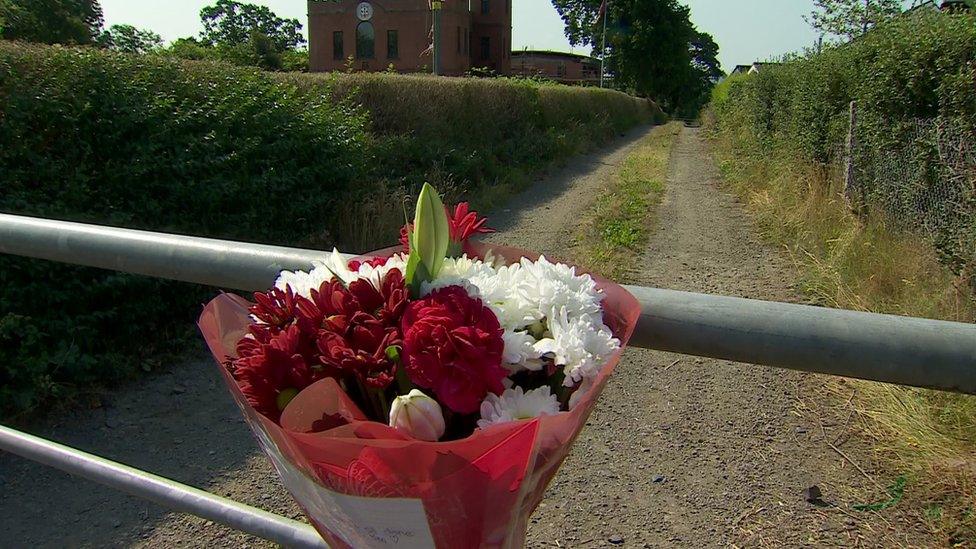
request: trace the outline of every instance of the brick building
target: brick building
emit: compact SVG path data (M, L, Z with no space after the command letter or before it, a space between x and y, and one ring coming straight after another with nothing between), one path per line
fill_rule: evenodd
M310 70L315 71L345 70L350 62L356 71L385 71L391 64L399 72L428 72L432 70L432 13L429 0L308 0ZM441 19L442 59L441 64L443 75L460 75L472 68L487 68L499 74L509 74L511 65L512 0L443 0Z
M600 60L587 56L569 53L549 51L523 50L512 53L511 64L512 74L529 77L544 77L564 84L575 85L599 85Z

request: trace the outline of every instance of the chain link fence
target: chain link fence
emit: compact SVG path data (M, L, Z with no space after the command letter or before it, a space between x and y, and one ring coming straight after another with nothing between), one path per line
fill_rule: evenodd
M953 270L971 276L976 274L976 144L973 134L960 125L941 119L916 119L885 124L895 132L893 141L901 144L888 147L859 142L856 110L851 108L852 131L845 147L845 194L853 209L862 216L881 216L885 221L902 229L915 232L930 239Z

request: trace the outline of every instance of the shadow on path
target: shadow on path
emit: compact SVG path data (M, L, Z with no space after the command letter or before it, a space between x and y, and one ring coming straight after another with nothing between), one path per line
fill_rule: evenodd
M196 357L174 367L167 373L149 378L114 391L103 408L82 412L30 429L35 434L285 516L300 518L302 514L282 487L257 447L221 381L216 365L201 344ZM68 547L178 546L182 547L265 546L266 542L201 519L171 513L156 505L11 455L1 454L0 467L0 547ZM566 162L492 216L492 224L501 232L531 221L526 215L567 192L576 180L603 169L608 158L615 158L647 133L648 127L634 129L607 147Z

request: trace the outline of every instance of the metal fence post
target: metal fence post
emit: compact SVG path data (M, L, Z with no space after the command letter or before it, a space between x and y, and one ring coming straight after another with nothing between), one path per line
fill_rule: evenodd
M851 101L849 108L849 130L846 141L845 152L844 196L851 211L859 214L862 206L860 199L854 196L856 191L857 183L855 173L855 157L857 144L856 137L857 109L857 105L856 101Z

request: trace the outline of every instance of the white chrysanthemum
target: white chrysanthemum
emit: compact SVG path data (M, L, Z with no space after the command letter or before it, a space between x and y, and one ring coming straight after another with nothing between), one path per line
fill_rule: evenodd
M543 315L530 298L532 291L530 280L525 276L519 264L508 266L502 266L492 273L481 274L472 279L472 283L478 287L481 298L492 308L503 328L507 330L519 330L541 319Z
M535 348L536 339L529 333L522 331L505 330L503 337L504 342L503 363L513 373L524 370L537 371L541 370L543 363L539 358L540 354Z
M478 421L478 428L485 428L492 425L549 415L556 415L559 411L559 403L555 395L551 394L548 385L540 388L524 392L522 388L506 389L501 396L490 394L481 404L481 417Z
M276 280L275 287L284 290L286 286L290 287L295 294L311 298L311 290L318 290L323 283L337 277L346 285L358 279L368 279L375 287L379 288L383 279L389 271L395 268L405 271L406 257L402 254L394 254L383 266L375 267L366 263L362 263L357 271L350 270L347 259L335 248L325 261L313 261L313 268L309 271L282 271Z
M311 290L318 290L322 283L330 280L334 277L338 277L345 283L349 283L359 277L350 271L346 260L338 250L334 248L332 252L325 261L313 261L313 267L309 272L301 271L282 271L276 280L275 287L284 290L286 286L290 287L295 294L311 298Z
M390 257L384 265L376 267L364 262L360 266L356 274L359 279L368 279L372 285L378 289L381 288L382 281L389 272L394 269L399 269L401 273L405 273L406 261L406 255L399 253Z
M331 279L333 275L324 269L318 269L313 266L312 272L298 271L282 271L277 279L274 286L282 291L289 287L294 294L310 298L312 289L318 290L323 282Z
M548 317L548 330L551 336L538 341L534 347L541 355L551 355L556 365L564 367L565 377L564 386L571 387L586 379L592 379L596 377L611 354L620 347L620 343L605 325L592 323L586 318L569 319L566 308L561 308L557 314L554 310Z
M559 263L553 264L542 255L538 261L533 262L525 258L520 261L527 286L530 290L528 297L538 310L544 314L552 310L566 309L568 316L572 319L588 317L595 323L603 317L601 307L603 295L592 278L587 274L577 275L574 267Z
M425 296L435 290L450 286L461 286L473 297L481 297L480 290L474 280L479 278L492 277L496 271L489 265L480 260L469 258L466 254L458 258L446 258L436 279L422 283L421 294Z

